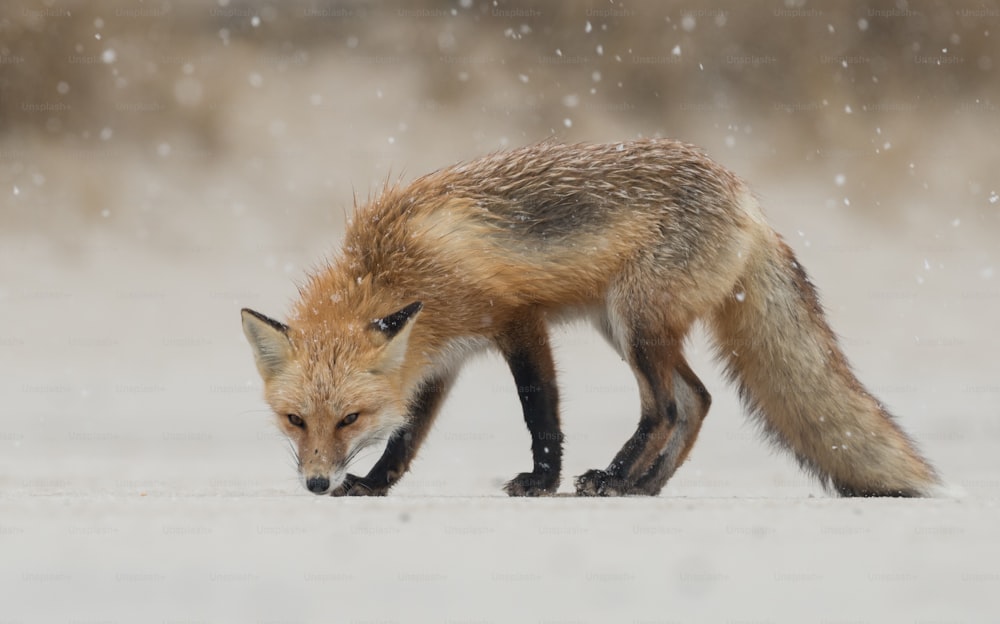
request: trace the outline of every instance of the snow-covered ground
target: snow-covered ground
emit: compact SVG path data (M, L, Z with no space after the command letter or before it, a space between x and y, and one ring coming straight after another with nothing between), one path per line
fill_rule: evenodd
M889 406L959 496L930 500L845 500L830 497L757 437L697 331L689 343L689 359L715 400L692 456L659 498L511 500L502 495L501 483L530 466L529 443L509 374L495 355L471 361L409 476L385 500L319 498L305 492L267 410L238 318L243 305L281 317L305 271L336 249L355 188L362 199L388 175L411 178L458 159L543 138L537 105L492 104L482 83L480 104L430 105L421 82L406 64L339 62L317 55L300 64L290 52L285 63L232 71L225 101L212 109L212 140L166 129L129 140L113 121L78 142L14 133L0 142L0 389L5 401L0 424L0 623L459 622L975 623L1000 619L1000 383L997 379L1000 211L995 113L970 107L962 115L898 114L849 126L856 133L810 133L788 116L760 116L727 107L693 110L690 124L658 123L629 109L579 105L556 85L529 83L569 107L559 132L566 140L608 140L663 133L701 144L753 183L773 222L809 269L858 376ZM592 331L569 326L556 333L567 441L563 493L576 473L605 465L633 428L639 407L631 374ZM497 65L496 93L520 82ZM188 80L172 91L183 105L198 91ZM181 74L196 81L202 67Z

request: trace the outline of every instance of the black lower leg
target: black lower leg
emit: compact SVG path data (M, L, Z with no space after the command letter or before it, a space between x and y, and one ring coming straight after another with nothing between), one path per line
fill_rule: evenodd
M677 418L677 406L671 399L661 412L660 406L655 406L643 414L636 431L614 458L607 470L611 475L625 479L635 472L637 464L646 457L666 444L670 431Z
M542 334L526 344L522 342L513 344L506 350L505 355L516 384L525 422L531 435L533 466L531 473L521 473L506 485L505 489L511 496L532 496L554 492L558 487L561 468L563 438L558 417L558 391L555 381L551 357Z
M633 492L639 478L653 468L660 457L660 453L670 437L677 410L676 405L671 401L663 411L652 409L644 413L636 430L605 470L590 470L576 479L577 495L604 496L614 496L641 492Z
M365 477L348 476L343 486L333 494L368 495L381 495L386 493L405 473L427 433L448 391L450 384L442 379L433 379L423 385L409 406L409 423L394 434L390 439L383 454Z
M632 356L633 369L639 381L642 395L642 414L636 430L605 470L590 470L576 479L577 494L588 496L614 496L642 492L633 492L636 481L649 471L657 461L661 451L667 444L678 416L671 385L672 380L659 371L670 370L669 353L651 353L649 345L659 344L655 340L641 341L636 343ZM653 359L660 354L662 359Z

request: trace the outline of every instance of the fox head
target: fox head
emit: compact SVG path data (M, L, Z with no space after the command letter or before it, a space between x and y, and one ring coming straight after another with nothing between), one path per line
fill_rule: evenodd
M265 397L277 417L279 426L296 446L300 478L305 488L317 494L328 494L340 486L346 477L348 464L365 448L388 439L407 422L407 395L401 371L414 322L422 308L421 302L415 302L391 314L363 323L307 323L300 327L290 327L249 309L242 309L243 330L252 348L257 367L264 383Z

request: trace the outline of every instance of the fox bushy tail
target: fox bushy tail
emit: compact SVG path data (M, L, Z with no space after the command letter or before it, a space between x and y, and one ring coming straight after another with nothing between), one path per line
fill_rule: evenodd
M813 285L789 248L774 231L761 223L742 275L732 295L715 311L710 320L719 352L732 379L738 383L743 402L775 440L792 451L802 466L820 478L824 485L845 496L929 496L939 483L936 473L882 405L856 378L826 321Z

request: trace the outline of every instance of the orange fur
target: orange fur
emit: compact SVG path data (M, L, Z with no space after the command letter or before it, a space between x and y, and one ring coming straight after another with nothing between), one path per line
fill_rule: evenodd
M301 414L306 428L283 424L297 444L303 477L329 475L332 493L384 493L407 468L465 355L490 344L505 354L515 377L538 383L539 392L521 392L526 421L535 438L558 434L557 392L544 329L546 322L570 316L588 316L637 373L644 408L638 429L607 470L590 472L576 481L579 494L655 494L689 453L711 398L684 361L680 346L694 320L706 320L748 403L780 443L789 447L805 466L843 494L924 494L937 478L898 427L854 377L825 322L813 290L786 247L766 223L744 183L691 146L663 139L602 145L542 144L497 154L429 174L404 187L391 187L353 215L341 252L331 264L309 276L285 328L247 313L243 324L258 359L267 399L278 415ZM507 485L510 494L544 494L558 486L558 460L545 461L551 447L533 442L535 469ZM346 463L363 445L389 438L391 446L375 470L363 479L346 475ZM419 301L419 312L404 318L397 334L372 323ZM837 444L847 430L858 432L851 444ZM360 414L357 423L337 426L352 411Z

